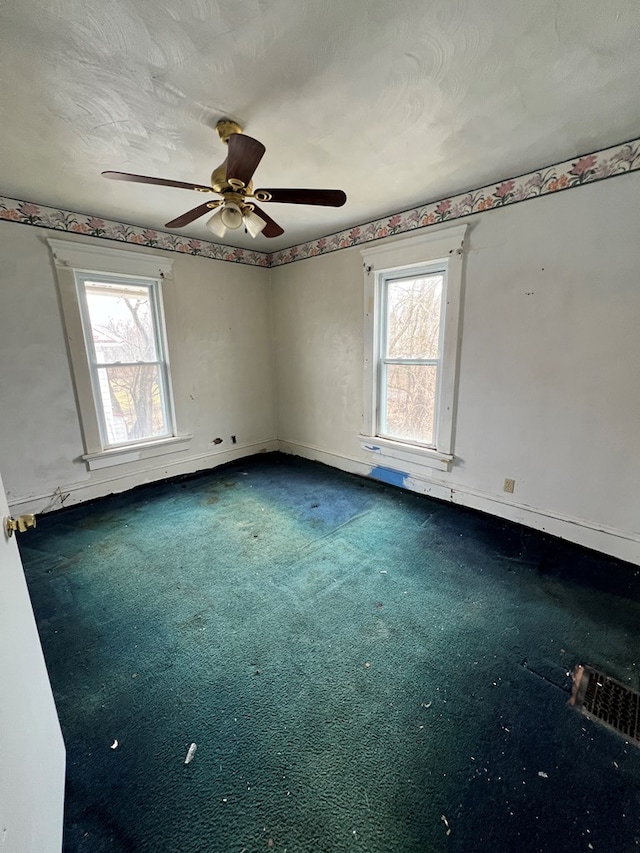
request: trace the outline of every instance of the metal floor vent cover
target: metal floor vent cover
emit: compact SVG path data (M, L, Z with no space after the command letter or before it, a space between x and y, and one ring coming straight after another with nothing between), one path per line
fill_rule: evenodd
M575 705L582 713L603 723L640 747L640 694L622 683L591 667L585 666L575 699Z

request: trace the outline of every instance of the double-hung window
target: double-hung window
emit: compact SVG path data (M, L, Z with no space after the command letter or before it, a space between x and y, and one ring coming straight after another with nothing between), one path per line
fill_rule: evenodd
M82 458L90 469L107 467L185 449L192 436L177 433L173 404L161 285L172 276L173 258L121 248L113 249L93 244L48 238L55 264L85 452Z
M378 375L377 435L427 447L436 447L439 379L441 375L443 297L447 272L445 263L400 272L390 271L380 275L380 353Z
M173 435L174 430L168 378L168 369L158 281L75 272L76 283L94 398L103 448L153 440Z
M413 236L362 251L365 270L365 405L363 433L360 438L363 449L380 456L389 467L433 467L448 471L453 455L462 276L462 255L466 224Z

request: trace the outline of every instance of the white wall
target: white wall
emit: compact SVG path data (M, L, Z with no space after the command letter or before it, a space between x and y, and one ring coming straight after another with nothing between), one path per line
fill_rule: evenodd
M179 433L194 433L192 441L175 453L89 472L80 457L84 452L52 259L45 239L50 233L43 229L0 221L0 466L11 507L16 511L41 511L61 505L57 494L69 494L66 505L161 478L210 467L236 457L277 447L269 302L268 272L263 269L174 254L173 279L163 284L169 350ZM115 243L78 238L113 248ZM231 434L237 437L237 445L231 445ZM211 444L219 436L223 444Z
M0 532L0 853L60 853L62 842L65 771L65 750L15 536L8 539ZM0 476L0 520L9 513Z
M511 518L640 564L640 380L640 241L638 237L639 173L470 217L463 304L463 323L454 467L449 473L434 471L433 477L410 477L408 487ZM363 400L363 273L358 247L276 268L272 273L274 327L281 448L360 473L368 473L377 461L359 446ZM515 493L509 496L501 490L505 477L516 479Z
M637 200L640 195L640 174L632 174L471 217L466 265L455 463L450 473L436 471L427 478L406 467L407 487L507 517L640 564L640 453L637 436L640 419L640 335L637 330L640 313L640 242L637 238ZM0 465L13 509L39 511L59 505L58 490L75 502L159 478L207 468L241 455L277 447L367 475L377 463L359 444L363 402L363 278L358 247L268 270L176 254L173 281L165 284L165 303L179 430L195 434L188 448L167 456L89 472L81 458L83 448L46 230L0 221ZM505 476L517 480L513 497L501 491Z

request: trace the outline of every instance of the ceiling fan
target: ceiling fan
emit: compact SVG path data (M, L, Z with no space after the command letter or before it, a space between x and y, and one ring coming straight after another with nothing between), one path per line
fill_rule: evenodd
M258 206L255 201L340 207L346 203L346 195L342 190L314 189L253 189L252 177L265 152L265 146L257 140L243 134L242 129L237 123L228 119L221 119L216 126L219 137L228 147L228 155L224 162L213 171L210 186L115 171L101 172L104 177L116 180L142 183L188 189L204 193L217 193L222 199L205 202L165 224L167 228L182 228L212 210L216 211L205 224L215 235L222 238L228 229L235 230L243 226L254 239L260 233L269 238L276 237L284 233L283 229Z

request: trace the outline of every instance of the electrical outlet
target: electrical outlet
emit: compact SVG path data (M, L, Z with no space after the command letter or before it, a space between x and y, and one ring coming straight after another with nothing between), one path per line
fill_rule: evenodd
M507 493L513 494L515 487L515 479L506 478L504 481L503 490L506 494Z

